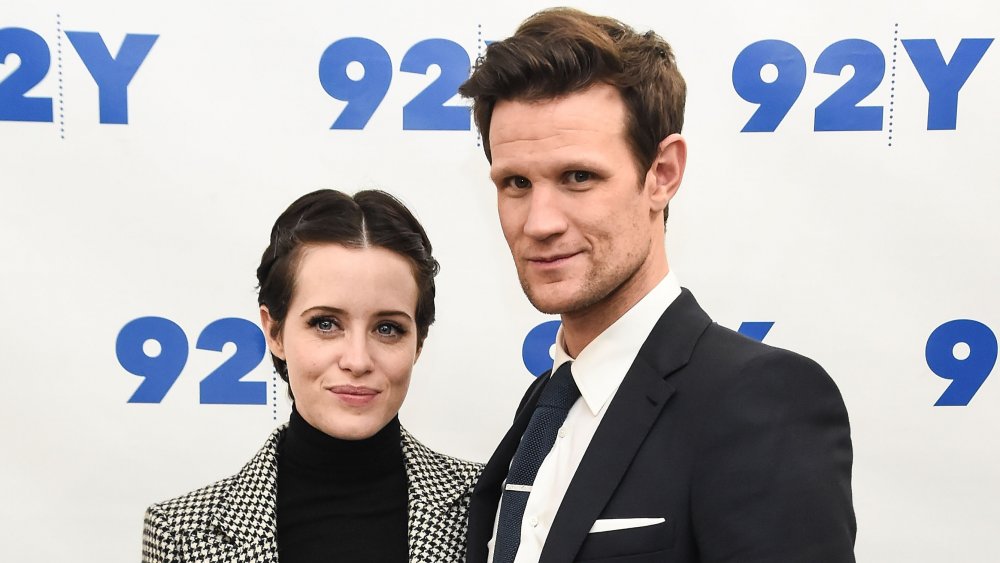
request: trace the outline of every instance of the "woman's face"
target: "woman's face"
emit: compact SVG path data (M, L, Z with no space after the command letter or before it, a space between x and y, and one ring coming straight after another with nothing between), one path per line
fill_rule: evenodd
M397 413L407 392L412 368L419 354L415 318L418 290L410 263L405 257L383 248L349 248L335 243L306 245L302 250L291 300L282 330L272 336L273 322L266 307L261 306L261 318L270 351L287 362L289 380L297 410L310 425L333 437L352 440L368 438L384 427Z

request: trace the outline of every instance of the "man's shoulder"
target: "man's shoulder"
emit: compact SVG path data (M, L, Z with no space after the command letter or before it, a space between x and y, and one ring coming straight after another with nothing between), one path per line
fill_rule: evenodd
M797 352L762 342L712 322L705 331L695 348L693 356L705 356L714 358L718 361L745 368L778 364L785 364L813 369L822 369L814 360Z
M801 393L832 395L841 400L839 390L833 379L821 365L809 357L793 351L763 343L714 323L708 327L695 347L688 366L691 382L698 386L728 390L735 393L764 390L768 395L781 396L794 389Z

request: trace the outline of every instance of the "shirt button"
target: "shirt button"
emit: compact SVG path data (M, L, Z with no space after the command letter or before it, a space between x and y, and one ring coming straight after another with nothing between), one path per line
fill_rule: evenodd
M531 517L528 522L531 527L537 527L538 523L539 523L537 518L535 517Z
M558 431L558 437L560 438L564 438L566 434L566 430L565 427L560 427L560 429Z

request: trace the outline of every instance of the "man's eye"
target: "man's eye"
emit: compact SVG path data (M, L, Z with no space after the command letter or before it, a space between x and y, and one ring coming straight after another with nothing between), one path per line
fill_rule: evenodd
M522 176L515 176L510 179L510 185L516 188L522 189L526 189L531 187L531 182L526 178Z
M589 172L585 171L573 171L571 174L571 178L573 182L578 183L583 183L593 179L593 174Z

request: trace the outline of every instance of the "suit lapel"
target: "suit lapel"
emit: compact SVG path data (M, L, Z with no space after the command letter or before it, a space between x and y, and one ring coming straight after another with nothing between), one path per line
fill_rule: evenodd
M688 362L698 339L711 322L686 288L664 312L644 343L609 406L566 492L549 533L540 558L540 563L564 562L574 558L593 524L609 501L650 430L674 392L666 378Z
M498 446L485 467L473 492L469 514L467 563L484 563L488 556L487 545L492 536L493 528L502 491L502 484L508 472L510 463L533 413L539 397L550 372L546 372L535 380L526 393L512 425Z

